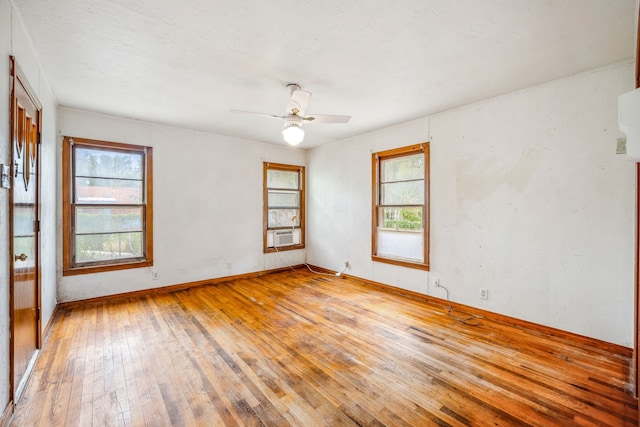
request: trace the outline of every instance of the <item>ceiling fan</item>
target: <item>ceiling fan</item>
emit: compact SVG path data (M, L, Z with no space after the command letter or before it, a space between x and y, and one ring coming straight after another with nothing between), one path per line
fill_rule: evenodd
M265 116L271 118L284 120L282 132L284 140L291 145L298 145L304 139L304 131L302 127L303 122L332 123L346 123L350 120L351 116L339 115L332 115L320 114L305 116L305 112L311 97L311 92L302 90L298 84L288 84L287 87L290 91L291 95L286 110L286 114L283 116L273 114L236 110L231 110L232 112Z

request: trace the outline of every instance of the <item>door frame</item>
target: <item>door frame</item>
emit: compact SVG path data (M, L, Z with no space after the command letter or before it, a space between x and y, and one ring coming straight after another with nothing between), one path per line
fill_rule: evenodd
M632 371L633 391L636 398L639 398L639 375L640 365L639 361L640 353L640 317L639 313L640 307L640 162L636 164L636 190L635 235L634 292L634 343L632 361ZM635 70L635 77L634 86L636 89L640 88L640 7L638 7L636 19L636 47ZM640 404L638 407L638 416L640 420Z
M634 273L633 322L633 356L631 361L631 365L633 386L633 393L637 400L640 396L640 384L638 384L639 379L640 363L638 359L640 356L640 256L640 162L636 164L636 207L635 252ZM637 14L636 19L636 65L634 87L640 89L640 6L636 10ZM638 405L638 419L640 419L640 405Z
M19 66L14 56L10 56L10 142L11 187L9 194L9 246L9 293L10 367L9 371L10 401L16 404L16 394L19 384L15 384L15 360L14 347L15 343L14 302L14 266L13 217L14 213L13 204L13 190L17 184L13 170L14 160L15 126L15 113L14 104L16 100L15 88L17 84L22 85L30 99L38 110L38 136L36 146L35 183L36 188L35 203L35 218L36 224L34 250L35 257L36 305L36 351L42 347L41 289L40 242L40 207L41 203L40 186L40 153L42 125L42 106L25 75ZM28 376L32 367L28 367L24 375Z
M638 398L640 385L638 383L639 378L640 364L638 360L640 356L640 315L637 310L640 310L640 163L636 163L636 226L634 280L634 297L633 348L633 358L632 362L633 378L633 390L636 398ZM640 88L640 7L638 7L636 19L636 63L635 80L634 85L636 89ZM640 404L638 407L638 417L640 417Z

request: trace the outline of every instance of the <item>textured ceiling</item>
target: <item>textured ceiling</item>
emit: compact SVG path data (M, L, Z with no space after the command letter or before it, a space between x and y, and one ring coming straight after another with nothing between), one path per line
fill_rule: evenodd
M285 85L293 81L314 94L306 113L352 115L349 124L305 124L306 136L300 147L308 148L355 135L634 57L636 0L314 0L231 1L227 0L13 0L22 17L60 105L282 145L279 120L231 113L230 108L283 115L289 95Z

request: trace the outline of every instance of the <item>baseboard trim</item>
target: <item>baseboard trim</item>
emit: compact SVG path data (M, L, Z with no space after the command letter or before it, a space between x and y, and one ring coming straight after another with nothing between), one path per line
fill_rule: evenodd
M136 291L114 294L92 298L58 303L56 309L62 309L82 305L115 301L115 300L152 295L168 293L206 285L212 285L237 280L248 279L258 277L265 275L302 267L304 265L297 265L295 266L279 268L235 275L190 282L156 288L145 289Z
M0 427L8 427L10 424L15 411L15 406L13 402L14 401L9 401L2 414L0 417Z
M552 327L524 320L501 314L454 302L449 302L443 299L412 291L377 282L350 275L344 274L341 276L360 283L366 286L372 287L386 292L398 294L409 297L423 300L446 307L450 305L454 309L486 318L491 320L524 328L548 335L571 340L581 344L631 359L633 354L633 349L624 346Z

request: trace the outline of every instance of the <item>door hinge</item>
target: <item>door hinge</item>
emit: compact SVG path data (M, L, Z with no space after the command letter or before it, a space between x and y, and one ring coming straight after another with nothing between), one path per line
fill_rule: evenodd
M36 310L36 321L40 321L41 312L41 308L38 307Z
M40 220L35 220L34 223L34 232L40 232Z

